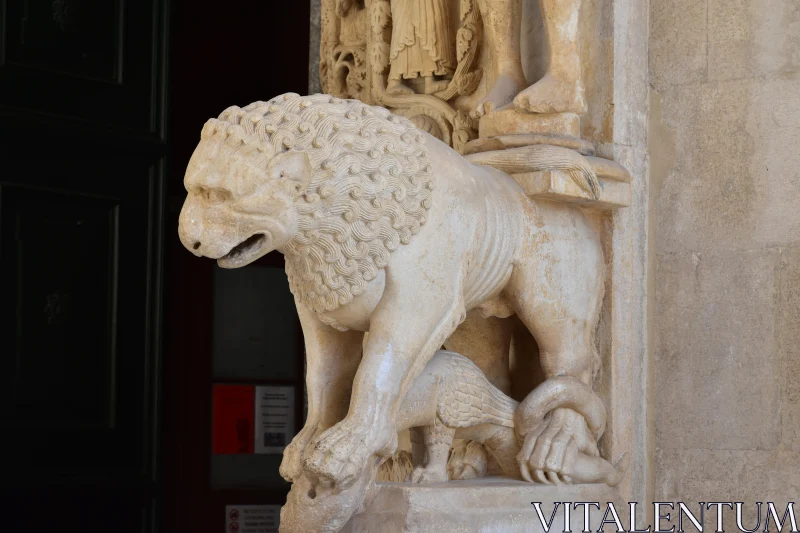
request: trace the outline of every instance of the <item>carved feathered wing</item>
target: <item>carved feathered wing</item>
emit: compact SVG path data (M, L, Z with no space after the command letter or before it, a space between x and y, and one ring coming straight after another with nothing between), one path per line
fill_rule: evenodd
M446 357L450 371L441 385L442 389L439 395L438 414L444 424L451 428L464 428L486 423L509 427L514 425L513 415L518 404L491 384L480 369L468 359L458 354L447 352L440 352L441 356Z
M474 164L494 167L510 174L545 171L560 171L566 173L579 187L590 195L591 199L598 200L600 195L600 184L595 170L581 154L571 149L541 144L509 149L484 152L469 155L465 158Z

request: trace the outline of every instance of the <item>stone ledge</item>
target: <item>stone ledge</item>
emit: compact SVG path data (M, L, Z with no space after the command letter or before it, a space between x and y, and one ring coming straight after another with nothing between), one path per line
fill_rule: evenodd
M529 198L538 198L556 201L581 204L596 209L611 209L630 206L632 199L631 187L630 183L598 175L598 180L600 184L600 195L598 200L593 199L588 192L580 188L568 174L557 170L511 174Z
M604 507L607 502L614 502L618 511L622 512L624 505L615 489L599 484L548 486L534 484L503 478L482 478L482 479L423 485L407 483L378 483L378 493L364 512L353 517L342 532L350 533L544 533L532 502L541 502L543 512L548 520L555 502L598 502ZM571 531L582 531L584 518L582 508L570 512ZM596 531L602 519L602 512L590 513L592 531ZM554 530L561 531L563 527L563 511L559 510L555 518Z
M575 137L563 135L533 134L515 134L513 135L504 135L488 138L479 138L466 143L462 155L466 156L477 153L517 148L526 146L543 144L572 149L585 156L595 156L595 147L591 142Z
M479 124L479 138L487 138L517 134L542 134L570 136L580 138L580 117L575 113L540 114L521 112L513 108L495 111L481 118Z

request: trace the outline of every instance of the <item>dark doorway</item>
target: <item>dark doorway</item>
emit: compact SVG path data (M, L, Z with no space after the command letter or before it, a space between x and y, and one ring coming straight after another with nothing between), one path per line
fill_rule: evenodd
M211 392L213 383L214 263L195 258L181 247L176 234L183 173L204 122L232 104L242 105L290 91L307 92L309 2L150 0L0 0L0 428L0 511L3 531L81 531L85 533L219 532L225 528L225 504L281 503L287 488L215 488L211 475ZM281 269L282 257L273 255L254 268ZM301 362L301 349L290 356Z
M183 248L177 237L177 219L185 194L182 183L185 167L199 139L202 124L232 105L242 106L287 92L306 93L308 84L309 1L239 0L215 3L216 8L199 8L197 2L176 0L172 27L170 139L169 209L166 238L167 245L164 400L164 531L200 533L226 531L226 505L282 505L289 487L276 474L280 456L212 454L214 386L284 384L292 386L302 400L302 342L297 339L296 314L285 280L282 255L275 253L243 269L227 271L218 268L213 260L195 257ZM281 323L281 331L274 331L268 326ZM250 350L240 344L250 340Z

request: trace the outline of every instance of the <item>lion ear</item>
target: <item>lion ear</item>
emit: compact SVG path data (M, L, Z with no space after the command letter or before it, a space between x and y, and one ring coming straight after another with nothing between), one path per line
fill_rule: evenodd
M297 185L299 190L305 188L308 184L312 175L312 167L307 153L299 151L292 151L282 153L277 155L271 160L269 165L270 171L274 178L285 180L289 180Z

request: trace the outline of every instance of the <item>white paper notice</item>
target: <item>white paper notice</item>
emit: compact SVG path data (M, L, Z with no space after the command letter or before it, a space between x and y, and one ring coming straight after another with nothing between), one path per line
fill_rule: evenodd
M295 388L291 386L257 386L255 397L255 454L281 454L294 436L295 430Z
M278 533L281 506L277 505L228 505L226 508L226 533Z

